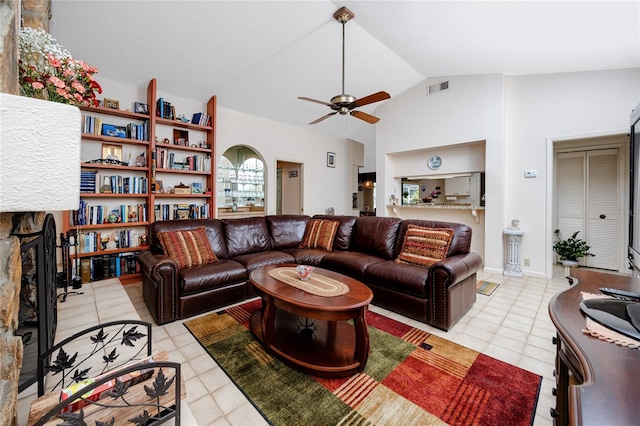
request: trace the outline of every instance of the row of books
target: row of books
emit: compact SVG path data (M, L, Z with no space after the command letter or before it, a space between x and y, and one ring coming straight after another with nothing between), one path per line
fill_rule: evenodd
M209 218L209 204L203 204L199 205L195 204L156 204L154 207L154 217L156 221L164 220L185 219L194 219Z
M108 255L100 255L80 259L80 275L82 283L87 283L113 277L121 277L119 276L141 272L137 260L137 254L131 252Z
M82 114L82 132L91 134L133 139L136 140L148 140L148 131L149 123L146 119L143 123L131 122L124 126L104 123L101 118L85 114Z
M80 174L80 193L96 193L96 171L88 171L82 170Z
M176 161L175 157L175 153L169 151L169 150L158 147L156 149L156 167L159 169L187 170L209 172L211 169L211 156L196 155L186 156L183 161Z
M157 104L156 115L161 118L169 119L173 120L176 117L175 108L170 102L166 101L162 97L157 100Z
M107 194L147 194L148 190L149 182L147 177L114 175L101 175L99 179L101 183L99 190L100 193Z
M94 231L80 232L78 238L80 253L97 253L101 251L125 248L135 248L146 244L146 234L144 229L124 229L122 230L102 233L98 231Z
M148 222L148 208L146 203L126 205L121 205L111 208L106 205L90 204L85 200L81 198L79 208L73 214L69 215L70 219L70 226L85 225L95 225L113 223L123 223Z
M208 114L203 112L193 113L192 121L191 121L193 124L205 126L211 126L211 116Z

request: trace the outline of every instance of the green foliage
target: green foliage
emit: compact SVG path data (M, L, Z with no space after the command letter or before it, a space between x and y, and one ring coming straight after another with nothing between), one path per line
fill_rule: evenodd
M577 238L579 231L574 232L571 237L563 240L560 234L560 230L556 229L554 232L555 236L555 240L553 247L554 252L559 255L561 260L568 260L577 261L579 258L587 256L596 256L589 252L590 247L584 240Z

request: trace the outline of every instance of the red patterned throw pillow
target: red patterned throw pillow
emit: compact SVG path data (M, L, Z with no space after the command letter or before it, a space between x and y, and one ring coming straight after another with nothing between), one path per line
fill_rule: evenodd
M174 260L180 268L193 266L215 262L219 259L212 250L206 235L206 231L204 227L200 227L192 230L182 230L158 233L159 240L165 254Z
M400 255L397 257L396 262L408 264L417 266L428 267L446 257L454 234L454 230L449 228L431 228L414 225L408 225Z
M310 219L306 226L302 242L300 246L302 248L316 248L328 251L332 251L333 241L340 221L319 219Z

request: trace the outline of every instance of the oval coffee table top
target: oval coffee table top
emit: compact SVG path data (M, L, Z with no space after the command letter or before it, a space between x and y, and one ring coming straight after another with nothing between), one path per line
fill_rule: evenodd
M297 306L313 309L321 309L325 311L341 311L355 309L369 304L373 297L372 291L365 285L359 281L345 275L317 267L313 270L312 274L318 274L341 282L349 287L349 292L343 295L331 297L318 296L304 291L282 282L270 276L268 271L285 266L298 266L294 264L278 264L258 268L250 273L250 280L260 293L264 293Z

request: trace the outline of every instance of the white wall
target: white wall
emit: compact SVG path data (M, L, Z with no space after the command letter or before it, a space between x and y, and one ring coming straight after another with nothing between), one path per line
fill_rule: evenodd
M553 168L552 141L603 135L626 134L629 130L629 118L631 111L640 101L640 74L638 69L605 71L511 77L507 78L505 153L508 159L505 163L505 215L507 219L518 218L524 233L521 248L521 257L531 259L531 266L522 269L527 274L551 277L553 233ZM533 169L538 170L538 178L524 179L524 170Z
M506 77L495 75L450 77L450 90L426 96L427 81L385 103L378 110L381 120L378 124L376 159L377 164L378 212L385 214L384 205L396 183L388 171L393 166L396 176L403 166L393 160L400 152L418 150L437 152L439 147L486 139L485 170L486 174L485 249L485 271L501 272L504 265L504 246L502 231L512 219L518 218L524 232L520 257L531 259L531 267L523 268L526 275L550 277L552 262L552 225L551 221L552 197L552 140L628 132L630 111L640 102L640 69L623 70ZM538 178L524 179L524 170L537 169ZM428 171L425 158L424 171Z
M449 90L427 95L428 80L388 101L377 110L381 120L377 125L377 147L376 151L377 173L377 215L394 215L384 207L391 194L399 188L399 180L393 177L403 175L404 166L394 160L406 151L418 151L418 155L422 155L424 175L432 173L427 166L428 155L438 154L439 148L446 147L448 152L452 146L484 140L485 157L483 169L474 171L486 171L486 202L484 239L480 232L474 233L474 238L484 240L484 262L487 267L502 268L502 254L501 233L505 225L504 208L504 184L503 180L504 156L503 120L504 114L504 77L500 75L480 75L474 76L449 78ZM417 214L425 214L414 210L404 209L402 217L413 218ZM461 170L447 170L444 161L440 173L451 172ZM411 175L420 174L412 164ZM474 149L469 151L472 156L478 152ZM457 148L465 149L463 145ZM472 244L478 244L475 239Z

